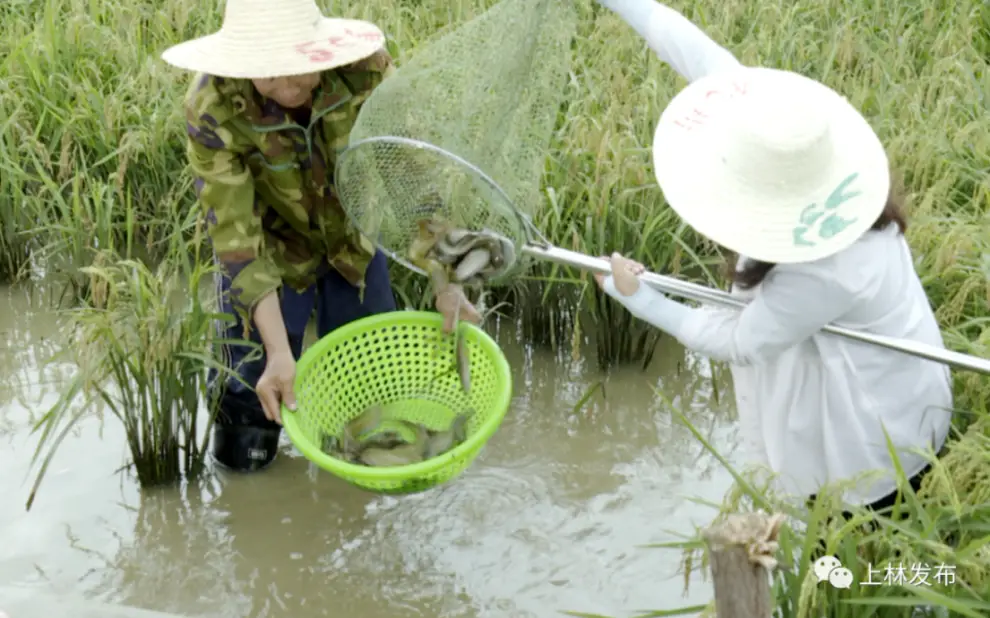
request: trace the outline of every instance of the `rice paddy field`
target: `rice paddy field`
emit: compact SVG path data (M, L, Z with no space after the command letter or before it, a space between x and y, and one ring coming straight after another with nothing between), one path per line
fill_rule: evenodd
M730 384L723 368L696 359L601 296L587 274L539 265L499 297L513 307L496 329L515 365L517 420L509 423L447 501L509 496L504 518L522 517L518 529L487 520L488 536L476 534L453 506L405 506L358 497L330 481L313 481L300 459L249 492L297 491L284 512L271 511L269 523L243 524L258 505L241 496L241 535L259 539L293 515L316 531L323 525L312 504L368 531L394 525L406 549L389 549L402 568L369 563L377 536L321 537L313 543L328 555L281 558L280 570L263 568L281 552L274 540L242 551L237 573L185 569L195 581L175 575L185 565L227 564L210 553L223 543L202 520L207 492L189 489L211 475L201 411L212 329L209 305L201 301L213 269L186 167L181 99L189 77L159 61L165 46L218 29L223 3L186 0L4 0L0 9L0 294L11 314L0 322L0 487L6 490L0 522L0 604L10 617L52 615L31 604L13 614L14 589L42 567L64 574L57 584L82 598L66 615L84 615L95 599L177 616L332 616L334 597L359 616L548 616L566 610L613 616L659 616L687 604L698 614L712 596L693 532L718 514L762 508L789 512L781 550L797 561L775 577L774 599L782 618L913 618L917 616L987 616L990 604L990 378L954 371L956 418L949 452L903 508L909 517L864 532L858 522L824 524L840 507L823 502L810 512L795 512L735 468ZM990 357L990 3L978 0L883 3L864 0L701 0L670 3L746 63L788 69L816 78L845 94L876 127L909 200L908 240L950 349ZM580 21L564 98L541 185L547 199L533 214L536 225L557 245L596 256L618 250L662 272L723 288L718 250L687 229L667 207L651 173L650 148L655 119L683 84L620 19L588 0L576 0ZM491 0L321 0L325 13L372 20L389 35L399 66L427 41L490 8ZM96 566L69 559L51 538L65 535L68 511L86 504L74 517L119 522L92 538L117 539L128 548L97 584L85 579ZM79 483L92 483L98 500L117 503L116 485L124 483L141 521L158 516L160 537L143 536L77 495ZM808 556L820 535L855 577L849 590L818 583ZM873 571L910 566L951 567L954 577L862 585ZM424 282L395 265L395 291L408 307L420 306ZM640 548L665 537L669 521L680 521L687 539L676 548ZM681 506L650 510L676 493L689 503L694 488L707 516ZM33 510L23 508L44 465L71 476L41 481ZM418 525L451 546L442 551L416 534ZM581 520L588 528L562 533L568 522ZM674 443L657 442L656 434L674 431ZM371 552L347 562L363 541ZM542 426L560 442L532 436ZM597 465L612 472L588 481ZM391 524L379 513L398 508ZM97 419L115 430L96 432ZM537 364L550 376L532 378ZM712 469L695 479L686 471Z

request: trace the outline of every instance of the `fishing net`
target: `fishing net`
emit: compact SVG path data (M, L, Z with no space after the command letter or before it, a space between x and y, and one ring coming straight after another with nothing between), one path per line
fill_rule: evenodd
M335 175L340 201L355 225L389 255L413 271L425 272L408 258L408 248L419 231L419 222L431 216L461 229L495 231L516 245L512 267L489 279L489 283L503 280L524 265L520 247L538 234L529 222L541 202L541 180L569 69L571 43L578 22L572 0L501 0L487 11L421 47L372 93L364 104L350 137L350 146L338 159Z

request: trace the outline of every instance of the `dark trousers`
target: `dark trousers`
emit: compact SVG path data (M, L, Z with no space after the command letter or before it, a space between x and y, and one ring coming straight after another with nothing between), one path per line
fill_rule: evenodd
M258 397L253 389L267 365L265 355L245 363L252 349L244 345L224 345L223 362L237 373L250 388L231 377L220 381L215 370L210 371L210 384L219 391L219 406L214 433L214 457L229 468L248 470L266 467L274 458L281 426L266 418ZM304 335L309 320L315 309L317 334L322 337L339 327L363 317L396 310L397 305L391 287L387 261L383 253L377 252L367 269L363 302L359 298L359 290L347 282L336 270L330 269L311 287L301 293L285 285L280 292L280 306L292 352L296 359L301 355ZM221 311L235 318L236 322L217 322L221 336L227 339L244 339L244 328L229 302L230 278L220 274L218 283ZM251 328L250 339L260 345L260 335L256 327Z
M901 494L899 490L895 490L874 502L864 505L864 508L874 512L885 513L894 506ZM909 479L909 483L915 493L919 491L924 477L931 469L930 463L915 475ZM818 494L812 494L808 500L809 507L813 504ZM852 518L852 514L847 511L843 511L842 515L844 519L848 520Z
M890 493L874 502L864 505L864 508L875 513L887 515L899 498L903 504L903 497L900 490L896 489ZM919 491L925 475L932 469L930 463L908 480L914 492ZM821 539L811 557L812 564L825 554L826 549L825 540ZM808 507L812 508L818 494L812 494L808 500ZM853 517L852 513L843 510L842 517L848 521ZM872 521L866 526L873 527L876 522ZM830 523L830 519L825 523Z

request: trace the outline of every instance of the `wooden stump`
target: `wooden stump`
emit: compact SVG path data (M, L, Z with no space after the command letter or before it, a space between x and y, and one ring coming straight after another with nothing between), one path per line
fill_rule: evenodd
M710 548L710 565L714 586L716 613L717 618L771 618L774 605L770 589L769 573L777 566L774 556L778 548L776 538L785 517L779 514L771 516L764 513L731 514L726 520L708 528L703 535Z

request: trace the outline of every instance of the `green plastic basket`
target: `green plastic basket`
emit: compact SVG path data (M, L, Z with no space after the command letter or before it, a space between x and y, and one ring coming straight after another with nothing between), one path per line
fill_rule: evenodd
M282 410L284 427L291 441L305 457L327 471L359 487L381 493L410 493L423 491L458 477L473 461L504 419L511 401L512 383L509 365L497 343L485 331L464 321L458 325L471 359L470 395L463 391L457 371L443 372L454 362L453 336L442 332L443 317L436 312L398 311L366 317L338 328L306 350L298 362L295 388L297 411ZM324 434L339 436L347 423L375 403L383 406L387 418L416 421L434 429L446 428L458 413L473 407L466 441L445 454L415 464L392 467L370 467L352 464L322 452L319 441Z

